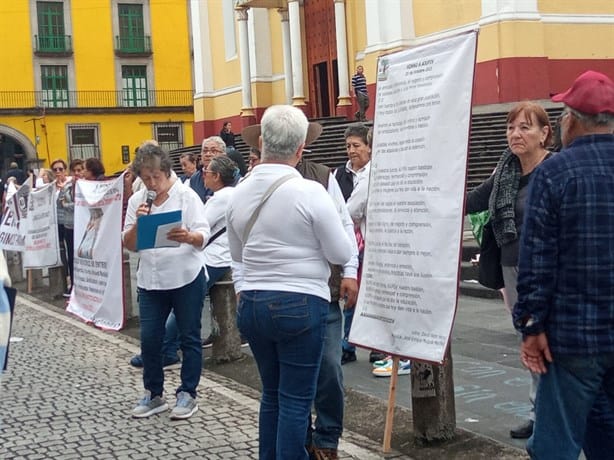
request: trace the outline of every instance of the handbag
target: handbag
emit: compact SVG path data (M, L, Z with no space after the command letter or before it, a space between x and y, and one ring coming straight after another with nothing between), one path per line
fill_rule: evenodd
M482 234L482 240L480 246L479 269L479 274L478 279L479 283L486 287L493 289L500 289L504 287L503 277L501 265L501 251L497 244L490 219L483 227Z

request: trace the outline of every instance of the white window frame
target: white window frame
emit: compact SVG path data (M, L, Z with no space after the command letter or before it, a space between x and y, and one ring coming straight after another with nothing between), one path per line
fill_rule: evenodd
M85 124L67 124L67 142L69 153L69 160L78 159L85 159L93 157L100 159L100 126L96 123L87 123ZM72 144L73 135L73 131L78 129L94 129L95 144ZM79 145L78 149L75 148Z

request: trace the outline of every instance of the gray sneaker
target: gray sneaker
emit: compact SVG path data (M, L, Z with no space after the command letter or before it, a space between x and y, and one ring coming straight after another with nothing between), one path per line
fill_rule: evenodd
M143 398L138 402L136 406L132 411L132 416L135 418L144 418L168 410L169 406L165 400L162 396L157 396L152 399L151 394L148 390Z
M186 419L190 417L198 410L198 406L195 399L187 392L182 392L177 393L177 400L176 405L171 412L170 417L171 420L177 420Z

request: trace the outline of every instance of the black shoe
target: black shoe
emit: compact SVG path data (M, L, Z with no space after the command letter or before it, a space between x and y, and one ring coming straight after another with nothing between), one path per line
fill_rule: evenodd
M510 430L510 434L511 438L516 439L527 439L532 435L534 427L534 423L531 419L526 421L514 429Z
M207 338L202 340L202 348L211 348L215 339L217 337L211 334L210 334Z
M347 351L343 351L341 360L341 364L343 365L357 360L356 353L352 351L353 352Z
M383 360L386 358L386 355L382 353L374 351L371 351L369 357L369 362L372 363Z

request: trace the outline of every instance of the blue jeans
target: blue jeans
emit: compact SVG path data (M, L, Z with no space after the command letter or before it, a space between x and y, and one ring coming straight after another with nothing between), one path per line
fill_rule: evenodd
M344 321L343 330L343 337L341 342L342 346L342 351L347 352L355 352L355 346L350 344L348 341L352 322L355 310L355 307L347 309L343 310Z
M186 391L196 398L196 391L200 378L202 367L202 353L200 333L201 325L201 313L204 297L205 274L203 268L193 281L179 288L167 290L146 290L138 287L140 323L141 349L143 364L143 379L145 389L150 391L152 398L163 394L164 374L162 364L162 355L161 351L166 321L171 311L175 312L176 321L179 331L183 361L181 369L181 384L176 392Z
M572 459L577 460L583 445L588 459L609 458L589 455L603 450L604 446L610 446L605 452L611 455L614 442L614 415L611 411L614 407L614 353L598 355L553 355L553 363L549 364L547 373L541 375L537 393L535 408L536 416L534 431L527 444L527 450L533 459L548 459L555 458L559 460ZM609 427L605 427L600 423L609 419Z
M162 353L169 361L173 361L177 359L177 352L180 346L179 335L175 315L171 313L166 323L166 325ZM223 277L223 276L231 267L217 267L205 266L209 277L207 281L205 294L208 294L212 286Z
M600 460L610 458L614 449L614 399L610 396L609 400L604 388L603 387L594 403L588 418L583 449L587 460Z
M306 443L307 446L312 445L321 448L337 449L339 440L343 429L344 403L343 375L341 367L341 349L339 345L342 333L342 317L339 302L331 302L329 305L323 351L314 403L316 413L315 432L311 424L311 413L309 417L309 425Z
M238 329L248 340L259 370L263 388L259 416L259 460L308 460L308 454L305 448L305 438L310 410L314 399L322 355L329 304L326 300L312 295L277 291L245 291L241 293L237 314Z

